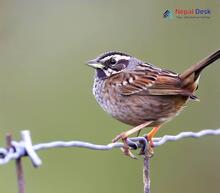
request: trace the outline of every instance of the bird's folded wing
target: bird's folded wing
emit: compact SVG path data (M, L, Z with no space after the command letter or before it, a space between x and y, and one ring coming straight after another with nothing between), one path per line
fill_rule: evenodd
M175 95L194 96L190 92L181 88L181 81L178 75L178 74L171 73L166 71L161 71L161 72L157 74L153 73L154 74L146 73L137 73L133 72L126 75L121 80L120 84L118 84L118 87L120 94L128 96L133 94L142 95Z

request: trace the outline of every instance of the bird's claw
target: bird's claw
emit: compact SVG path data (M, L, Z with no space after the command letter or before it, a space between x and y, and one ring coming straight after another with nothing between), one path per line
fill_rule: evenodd
M133 154L132 153L130 150L131 148L133 149L137 149L138 147L138 145L134 142L130 140L126 137L125 132L124 132L120 134L115 137L112 141L114 143L120 140L121 139L123 141L124 145L123 149L122 147L121 149L125 155L130 157L134 159L137 159L137 157Z
M124 155L128 156L133 159L139 159L133 154L132 153L129 149L128 149L124 147L122 148L121 149L124 154Z
M152 148L149 144L145 155L146 156L149 158L152 158L154 156L154 152L153 147Z

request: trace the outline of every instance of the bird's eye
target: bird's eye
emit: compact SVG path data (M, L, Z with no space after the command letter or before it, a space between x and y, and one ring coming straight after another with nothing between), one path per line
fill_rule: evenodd
M116 64L117 61L113 58L111 58L109 62L111 63L109 64Z

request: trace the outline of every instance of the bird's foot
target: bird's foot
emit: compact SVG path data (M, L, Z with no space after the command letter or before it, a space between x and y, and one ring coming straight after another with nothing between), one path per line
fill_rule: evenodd
M152 158L154 154L154 148L153 150L154 146L152 138L149 138L147 134L146 139L148 141L148 145L147 149L146 154L147 157Z
M128 156L134 159L137 159L137 157L133 154L132 153L130 150L132 147L132 149L136 149L138 148L137 144L129 140L129 142L125 132L122 132L122 133L116 136L112 141L114 143L120 140L121 139L123 141L124 145L125 146L120 149L123 151L124 155Z
M112 141L114 143L120 140L120 138L123 142L124 144L123 150L124 154L132 158L137 158L131 153L130 148L135 149L137 149L138 145L130 140L128 139L128 135L129 136L137 132L138 132L145 127L152 123L152 121L149 121L145 122L125 132L123 132L115 137ZM152 132L149 133L149 135L152 139L154 133L158 130L159 126L158 128L154 128Z

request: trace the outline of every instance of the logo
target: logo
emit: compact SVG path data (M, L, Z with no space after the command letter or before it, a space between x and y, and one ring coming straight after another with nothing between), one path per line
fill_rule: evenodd
M195 8L185 9L177 8L173 10L167 9L163 14L163 18L176 18L180 19L195 18L199 19L200 18L207 18L207 19L211 17L212 14L211 9L207 8L205 9Z
M166 18L172 18L173 15L171 10L167 10L163 13L163 17Z

